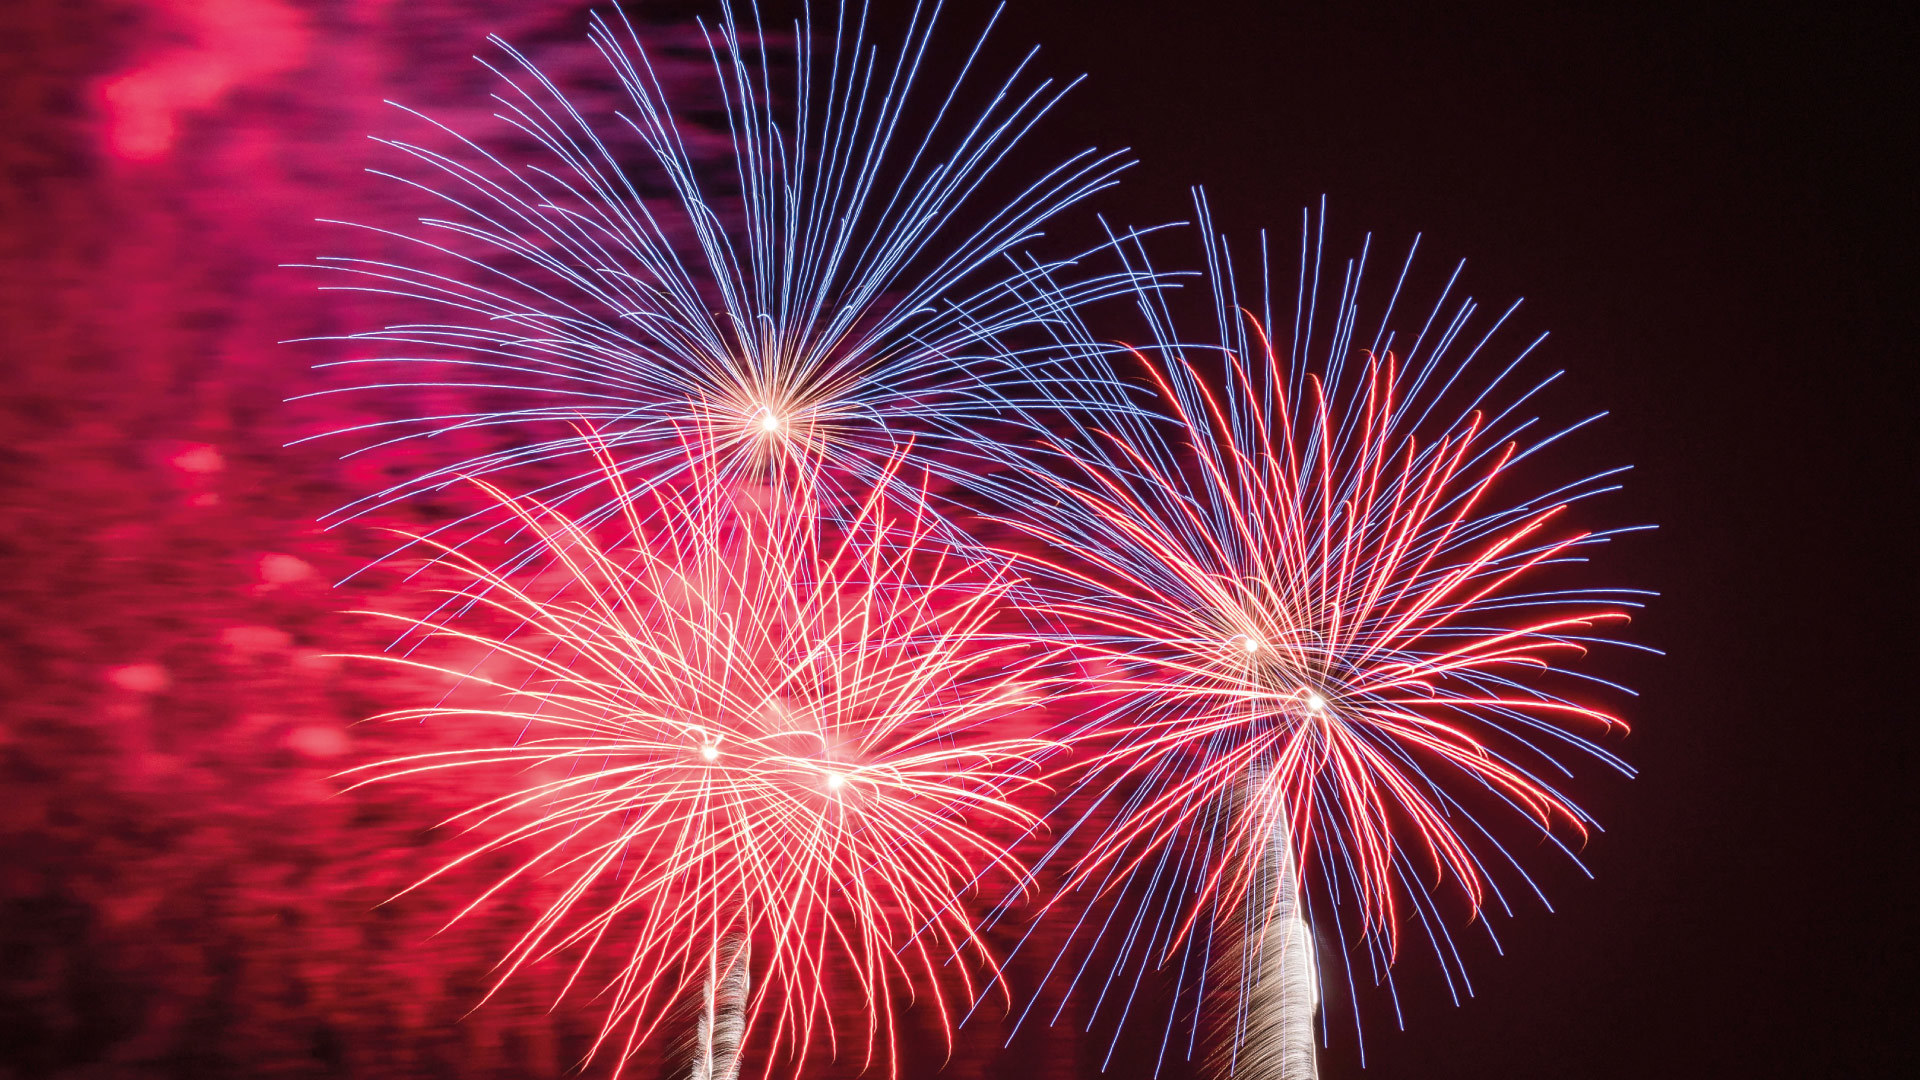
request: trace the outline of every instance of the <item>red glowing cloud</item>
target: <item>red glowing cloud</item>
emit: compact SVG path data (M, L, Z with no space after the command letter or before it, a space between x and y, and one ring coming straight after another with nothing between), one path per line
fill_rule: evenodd
M175 144L180 114L213 105L233 87L292 68L306 56L309 34L301 14L280 0L147 0L155 18L169 26L180 43L153 55L131 70L110 77L100 86L107 113L106 142L115 155L132 160L152 160L164 156Z

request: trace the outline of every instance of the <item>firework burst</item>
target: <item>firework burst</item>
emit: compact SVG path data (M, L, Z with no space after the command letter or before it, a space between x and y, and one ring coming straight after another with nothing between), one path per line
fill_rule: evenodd
M427 143L390 141L412 167L395 177L441 209L402 230L362 227L412 256L322 259L340 288L381 295L429 317L332 340L384 351L324 366L377 369L384 377L358 388L392 401L394 390L460 388L484 408L376 422L349 431L380 446L465 430L491 429L510 445L424 472L346 509L347 515L453 482L534 462L585 462L586 443L554 422L592 426L631 475L649 478L686 467L683 436L690 428L727 469L746 474L791 457L870 481L900 454L964 480L947 456L973 450L978 429L1044 377L1044 363L1013 342L1066 307L1131 284L1111 276L1065 284L1074 261L1032 261L1022 254L1055 214L1112 183L1125 161L1088 150L1016 177L1007 158L1067 88L1026 74L1031 55L1002 79L982 76L984 34L946 84L929 75L933 15L916 4L894 49L871 40L866 9L841 10L827 34L802 21L787 38L723 3L718 25L702 25L696 42L595 16L590 34L626 99L611 117L589 116L525 56L500 39L499 137L489 140L431 121ZM641 37L706 52L713 76L703 90L665 76ZM591 469L538 490L548 503L604 487L604 473ZM723 118L696 127L689 114Z
M474 778L509 775L505 788L450 821L484 837L426 881L496 852L518 852L518 864L457 917L522 879L552 877L560 893L508 951L499 979L558 953L576 953L568 988L587 975L590 956L612 953L618 969L605 986L610 1008L596 1048L627 1062L677 1004L700 1003L694 1076L770 1073L783 1053L797 1069L816 1049L897 1067L896 1014L918 997L950 1034L954 1005L999 979L994 957L969 918L968 899L983 881L1023 875L1003 842L1035 824L1014 797L1035 782L1030 766L1049 744L982 730L1033 700L1038 659L1016 642L987 633L1013 581L1003 569L954 558L932 538L923 502L897 506L882 483L850 518L824 523L787 511L775 490L754 498L710 472L696 483L619 492L628 531L614 547L548 506L491 492L552 558L553 568L522 582L445 545L440 558L472 582L460 598L477 608L458 622L404 620L451 652L449 662L387 656L369 659L439 671L463 681L462 700L388 713L383 719L455 724L475 745L370 765L361 783L459 771ZM487 611L512 631L484 633Z
M1569 747L1619 763L1591 740L1625 725L1581 696L1568 665L1626 619L1632 592L1565 587L1565 568L1613 535L1572 525L1568 505L1612 487L1612 472L1543 493L1518 465L1558 435L1539 436L1519 408L1539 387L1507 395L1512 366L1461 398L1462 377L1491 337L1467 338L1475 305L1442 296L1416 336L1396 339L1389 306L1371 343L1356 341L1364 258L1347 264L1336 303L1322 307L1318 239L1303 222L1298 308L1276 348L1271 310L1243 310L1234 296L1224 240L1207 245L1221 334L1217 348L1180 345L1161 297L1142 296L1155 344L1131 352L1144 392L1090 402L1080 425L1049 440L1023 513L1008 520L1035 543L1021 558L1047 587L1046 611L1069 623L1096 705L1077 733L1107 743L1075 766L1089 770L1072 797L1078 816L1051 857L1072 864L1058 904L1093 897L1073 934L1084 943L1106 938L1115 965L1092 1007L1126 1012L1146 971L1175 967L1179 995L1203 1003L1209 980L1231 991L1234 1037L1218 1062L1229 1074L1312 1076L1314 1009L1321 996L1314 927L1326 933L1351 986L1354 950L1388 986L1406 925L1425 929L1450 983L1465 979L1438 895L1454 891L1476 919L1489 901L1505 906L1499 872L1526 873L1497 838L1500 817L1518 818L1554 844L1585 840L1592 821L1556 787Z

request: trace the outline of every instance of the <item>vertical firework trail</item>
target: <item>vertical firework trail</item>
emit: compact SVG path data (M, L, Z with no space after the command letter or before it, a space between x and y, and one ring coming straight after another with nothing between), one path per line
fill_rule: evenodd
M495 852L520 852L520 864L454 917L460 918L512 884L563 883L501 963L500 981L556 953L577 954L568 986L588 977L594 956L610 954L609 1011L594 1052L612 1048L618 1072L678 1004L698 1002L692 1076L730 1077L747 1061L760 1076L856 1045L860 1061L898 1071L895 1014L911 999L927 1005L950 1039L954 1004L1000 982L999 965L968 910L983 883L1025 877L1006 844L1036 823L1015 797L1036 783L1033 764L1052 744L987 730L1035 701L1043 654L990 631L1014 582L1004 568L955 554L939 541L924 499L900 506L901 477L882 477L847 518L796 515L775 490L742 488L708 455L692 482L627 491L612 459L602 459L626 513L614 546L547 505L490 491L542 545L566 581L556 592L551 569L535 584L443 543L440 566L467 579L456 595L475 609L458 617L399 618L442 652L365 658L442 674L459 683L449 700L383 717L452 727L460 747L366 766L364 783L460 773L485 795L451 823L485 837L420 884Z
M1569 748L1627 770L1593 739L1625 725L1586 701L1582 687L1619 688L1567 666L1624 620L1640 594L1579 583L1586 552L1627 530L1588 531L1570 523L1569 506L1614 488L1620 469L1549 487L1528 459L1573 429L1545 432L1520 409L1552 378L1519 385L1513 376L1533 345L1488 378L1473 374L1507 315L1477 330L1472 299L1452 299L1459 269L1411 335L1391 322L1413 258L1403 266L1370 340L1359 337L1365 254L1348 263L1329 302L1316 231L1305 214L1292 316L1277 323L1266 281L1250 301L1236 295L1226 240L1214 237L1199 203L1219 343L1198 346L1179 336L1165 290L1141 291L1150 345L1113 350L1085 330L1065 343L1090 368L1119 356L1142 377L1124 394L1117 378L1088 379L1029 458L1038 465L1004 479L1005 521L1028 539L1016 557L1042 590L1037 606L1063 623L1088 677L1072 737L1095 741L1061 806L1057 844L1040 862L1068 867L1054 910L1081 907L1052 974L1092 996L1091 1017L1125 1021L1149 972L1172 969L1176 1012L1208 1005L1210 979L1233 1001L1230 1039L1211 1059L1229 1076L1314 1076L1312 1016L1331 971L1314 956L1326 950L1356 990L1355 953L1398 1003L1392 972L1406 924L1425 932L1450 989L1468 989L1442 894L1458 895L1478 926L1489 901L1510 913L1499 871L1534 886L1496 831L1518 821L1570 855L1593 823L1554 786ZM1184 1053L1193 1057L1202 1023L1196 1019ZM1169 1012L1160 1060L1175 1040Z
M750 986L750 942L743 934L723 939L709 958L707 977L702 989L700 1016L697 1022L691 1080L737 1080L740 1074L742 1041L745 1033L747 999Z
M1302 910L1297 858L1284 817L1275 821L1264 845L1243 912L1245 950L1224 953L1220 961L1227 984L1247 987L1235 1004L1234 1030L1240 1033L1217 1057L1217 1063L1228 1076L1274 1077L1309 1080L1317 1076L1314 1040L1314 1016L1319 1000L1312 935ZM1241 812L1266 788L1267 768L1257 763L1248 772L1240 794Z

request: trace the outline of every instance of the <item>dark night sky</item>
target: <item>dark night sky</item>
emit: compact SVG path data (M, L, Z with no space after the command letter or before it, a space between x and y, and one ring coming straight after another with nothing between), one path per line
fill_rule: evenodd
M1390 254L1419 232L1428 268L1467 258L1469 290L1493 307L1526 296L1522 327L1553 332L1544 363L1570 371L1554 408L1613 415L1567 452L1577 464L1637 466L1604 518L1660 526L1608 553L1607 578L1663 594L1631 633L1666 657L1606 659L1602 669L1641 690L1621 752L1642 771L1629 782L1591 770L1576 792L1607 828L1584 853L1597 878L1545 871L1556 915L1529 908L1501 928L1508 955L1470 957L1476 995L1456 1010L1429 971L1407 978L1407 1031L1370 1012L1365 1073L1344 1029L1322 1067L1326 1077L1809 1077L1904 1074L1894 1043L1908 1029L1909 901L1893 869L1911 848L1907 676L1906 594L1911 590L1912 408L1895 377L1913 364L1911 180L1894 162L1913 141L1911 91L1895 67L1914 53L1913 19L1761 14L1753 4L1714 12L1466 15L1333 4L1026 0L1003 15L999 58L1035 40L1044 72L1090 75L1043 131L1048 141L1132 147L1143 162L1099 206L1112 220L1140 224L1189 216L1189 185L1205 183L1221 226L1241 236L1266 226L1290 245L1301 207L1327 195L1341 255L1368 229ZM136 571L92 554L146 535L185 536L179 581L138 583L181 611L189 592L238 596L261 551L294 550L258 506L294 521L336 495L280 481L276 360L219 359L243 376L219 397L198 385L214 341L292 336L263 305L248 323L223 243L294 212L266 195L282 101L264 92L236 94L188 129L172 159L134 167L105 161L87 86L140 56L138 3L38 1L4 13L0 71L21 133L8 138L0 194L26 193L4 254L20 295L0 297L6 373L0 512L22 511L0 534L0 598L17 610L68 615L70 582ZM105 665L164 661L152 722L244 712L210 657L222 619L269 620L225 606L179 631L170 656L142 623L132 643L20 617L2 653L38 689L0 715L21 734L17 759L106 717L149 716L130 694L95 686ZM72 1047L0 1046L0 1076L117 1076L82 1044L145 1029L113 1015L95 1025L45 987L88 984L100 942L172 941L135 903L125 929L73 918L57 935L12 914L0 960L32 954L0 1005L0 1034L63 1030ZM137 878L148 864L106 842L107 826L179 802L194 770L175 762L111 798L73 799L51 766L6 773L19 814L67 829L31 838L53 893L112 861ZM153 1031L200 1033L243 1021L305 1040L306 1003L268 1003L233 990L225 1012L167 1011L183 960L156 950ZM232 523L217 537L177 491L143 488L178 471L133 440L169 447L219 444ZM143 277L156 301L68 309L48 301L64 281ZM299 112L310 141L364 129L351 101L359 69L322 69L322 85L344 87L341 114ZM131 480L111 499L73 500L65 470L97 467ZM251 1075L244 1060L201 1069L167 1045L127 1050L125 1059L188 1063L165 1075ZM150 353L155 390L68 346L70 337L109 357ZM317 41L346 38L344 10L399 12L385 4L314 4ZM145 397L140 428L100 412L67 385L102 386L97 400ZM257 790L220 773L206 788L239 795L282 788L297 765L260 766ZM41 890L40 867L19 871L0 850L0 886ZM989 6L955 0L945 21L956 40ZM243 176L232 196L201 188L179 198L197 176ZM256 831L277 843L293 812L267 807ZM491 27L442 30L460 56ZM136 887L102 871L97 890L111 898ZM223 893L167 887L220 911ZM1130 1080L1149 1068L1125 1057L1107 1075ZM80 538L53 537L41 522L73 520ZM301 1048L312 1059L356 1060L349 1050ZM301 760L313 786L335 765ZM299 603L332 610L317 588ZM206 309L166 309L187 294Z
M1121 2L1107 5L1025 4L1012 14L1012 36L1045 42L1051 70L1088 71L1093 82L1065 112L1092 143L1133 145L1144 163L1115 200L1142 220L1179 213L1187 185L1203 181L1227 229L1271 226L1290 238L1300 207L1327 193L1336 229L1370 229L1393 252L1420 231L1427 259L1467 258L1471 289L1491 303L1525 295L1531 324L1553 329L1547 362L1570 369L1577 404L1614 411L1598 436L1604 456L1637 464L1628 494L1607 509L1661 526L1609 556L1625 578L1664 593L1634 632L1669 655L1618 669L1641 692L1625 751L1643 776L1582 788L1609 831L1588 849L1597 881L1555 881L1556 916L1527 913L1505 932L1509 957L1475 960L1476 998L1454 1011L1433 984L1416 981L1408 1032L1372 1025L1368 1075L1429 1077L1816 1076L1894 1074L1909 1021L1894 969L1912 950L1894 915L1913 910L1890 868L1909 846L1909 702L1893 698L1911 636L1895 619L1912 582L1910 516L1913 411L1895 376L1912 365L1910 188L1890 161L1913 141L1893 58L1914 27L1835 17L1812 8L1781 18L1744 5L1714 12L1472 15L1327 5ZM1328 1076L1355 1076L1349 1039L1325 1066Z

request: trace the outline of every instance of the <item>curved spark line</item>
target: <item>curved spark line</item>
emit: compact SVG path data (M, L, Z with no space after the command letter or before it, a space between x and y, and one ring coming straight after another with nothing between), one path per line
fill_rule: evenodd
M1356 341L1365 255L1347 265L1330 309L1321 296L1320 239L1304 219L1296 309L1276 348L1271 307L1240 308L1224 239L1207 243L1221 343L1211 348L1181 345L1162 295L1141 295L1154 344L1132 352L1147 392L1079 402L1081 420L1039 451L1050 467L1028 472L1027 511L1007 520L1033 542L1019 558L1045 590L1044 608L1070 623L1093 703L1074 735L1105 742L1085 756L1049 861L1071 866L1055 907L1087 901L1053 973L1075 992L1103 982L1090 1011L1126 1017L1147 971L1173 966L1178 999L1205 1002L1214 952L1230 949L1237 1047L1268 924L1292 906L1262 882L1265 849L1278 836L1301 867L1308 920L1336 941L1351 985L1350 942L1390 989L1403 926L1414 921L1427 932L1450 987L1465 977L1436 895L1450 885L1477 917L1490 898L1507 907L1493 874L1504 863L1532 887L1488 820L1511 811L1565 851L1555 830L1584 841L1592 821L1554 785L1558 748L1574 747L1628 770L1591 739L1625 724L1568 693L1570 663L1626 620L1634 592L1563 587L1567 565L1619 532L1590 532L1569 523L1568 504L1612 489L1616 470L1543 493L1516 466L1565 432L1541 437L1519 409L1540 387L1506 393L1513 365L1462 398L1462 377L1492 336L1466 337L1476 305L1444 293L1411 341L1391 331L1391 300L1371 342ZM1102 940L1115 967L1104 980L1088 972ZM1095 361L1108 351L1084 334L1079 348ZM1241 945L1222 944L1213 931L1233 926ZM1357 936L1341 928L1347 909L1358 909ZM1077 944L1087 950L1076 971L1067 958Z
M577 522L539 503L486 488L549 553L566 584L520 582L445 544L440 559L472 580L460 596L515 630L490 636L477 612L451 622L402 619L452 650L446 664L384 655L366 659L441 672L463 681L462 700L386 713L383 719L460 724L476 745L369 765L361 784L457 770L503 779L506 789L449 820L486 838L412 888L497 851L520 851L522 862L454 917L454 922L522 878L555 876L560 894L506 954L499 979L562 951L576 952L570 990L594 953L620 953L608 1014L593 1053L617 1045L621 1064L715 971L714 958L751 953L753 969L743 1028L765 1076L784 1052L797 1070L812 1051L857 1041L866 1062L898 1067L894 1015L921 994L950 1036L954 1003L999 983L999 966L968 915L968 899L986 879L1025 875L1003 842L1036 824L1013 796L1037 783L1030 766L1053 744L1030 738L989 738L982 725L1026 707L1036 696L1035 653L987 632L1013 582L1004 569L955 558L933 540L924 504L894 505L884 483L846 520L824 525L743 493L708 469L697 484L619 492L632 547L605 547ZM829 988L859 997L829 1006Z
M541 430L560 420L592 428L634 476L684 469L682 435L691 428L730 468L749 471L772 455L832 463L868 481L901 453L962 483L972 472L945 459L975 450L977 429L1048 378L1045 359L1011 342L1072 306L1137 284L1115 274L1061 285L1076 260L1037 262L1022 253L1054 214L1111 184L1128 162L1088 149L1019 177L1005 160L1069 87L1026 75L1033 54L980 93L984 31L948 85L927 85L934 14L916 4L896 50L872 42L865 7L839 12L824 43L806 21L794 26L790 70L776 57L778 39L725 4L719 24L700 28L713 71L709 106L724 116L724 130L700 137L669 101L666 81L631 24L594 18L590 35L631 105L605 124L587 116L523 54L496 38L507 63L487 65L506 85L494 98L514 137L488 142L431 120L446 147L390 140L417 168L395 178L446 208L405 231L359 226L419 254L420 263L326 257L315 267L341 276L335 288L386 295L434 312L438 318L329 339L399 351L321 366L377 368L394 374L342 392L465 387L503 407L377 422L335 433L370 438L370 449L471 428L501 429L516 444L423 473L341 510L349 517L411 495L527 463L579 459L590 446L578 434ZM603 489L604 476L591 470L537 489L548 503ZM705 155L723 151L730 164L711 169ZM618 512L601 501L587 523Z

